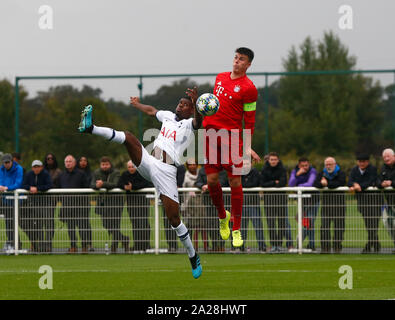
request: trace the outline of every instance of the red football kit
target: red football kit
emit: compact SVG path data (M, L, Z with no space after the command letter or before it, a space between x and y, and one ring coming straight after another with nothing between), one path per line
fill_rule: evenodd
M231 152L238 152L241 158L242 154L243 140L242 142L243 117L245 126L244 129L250 129L252 135L254 130L257 94L257 90L252 81L246 76L231 80L231 72L217 74L213 93L218 97L220 104L219 109L215 115L205 117L203 121L203 125L206 130L213 129L217 131L221 129L227 129L229 139L221 139L218 133L218 138L214 141L210 141L206 134L206 163L205 168L207 174L221 171L224 169L232 176L232 166L240 167L243 163L232 163ZM228 148L224 155L229 154L227 159L221 158L221 151L224 147ZM239 138L234 138L232 148L230 148L232 134Z
M225 72L217 75L213 92L218 98L220 103L220 107L216 114L204 117L203 125L206 130L206 153L205 166L206 174L221 172L224 168L230 177L234 176L231 171L235 167L239 168L243 166L242 159L242 154L243 142L242 138L243 120L244 118L244 129L250 129L252 136L254 129L255 122L256 102L258 93L256 88L252 81L245 75L236 79L231 80L231 72ZM231 188L231 194L232 216L234 221L233 230L239 230L240 226L243 198L242 185L238 187ZM217 207L219 218L223 219L227 216L224 207L221 185L209 186L210 195L214 205ZM209 139L209 128L218 131L224 128L228 133L227 138L221 138L220 133L215 139ZM237 163L233 163L232 159L238 158L241 160ZM234 152L238 153L239 157L231 157Z

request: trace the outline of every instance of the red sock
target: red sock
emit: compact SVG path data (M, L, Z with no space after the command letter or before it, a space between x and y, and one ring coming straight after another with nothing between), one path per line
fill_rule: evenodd
M243 202L243 194L242 185L238 186L240 187L231 187L231 198L232 216L234 217L234 221L232 230L239 230L241 225L242 210Z
M219 183L217 185L213 186L208 185L210 195L213 203L215 207L216 207L218 212L218 216L220 219L224 219L226 217L226 213L224 208L224 204L223 197L222 189Z

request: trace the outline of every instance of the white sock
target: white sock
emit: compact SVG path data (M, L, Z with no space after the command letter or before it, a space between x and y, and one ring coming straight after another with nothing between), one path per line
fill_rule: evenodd
M180 240L183 244L187 251L189 258L191 258L195 256L195 250L192 243L189 233L189 232L185 225L181 222L176 228L172 227L172 229L176 231L176 233Z
M98 135L103 137L110 141L113 141L120 144L124 143L125 139L125 133L122 131L117 131L111 128L103 127L99 127L94 125L92 130L92 134Z

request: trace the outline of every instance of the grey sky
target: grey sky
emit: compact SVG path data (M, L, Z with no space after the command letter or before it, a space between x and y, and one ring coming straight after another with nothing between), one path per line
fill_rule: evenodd
M357 69L395 69L395 44L393 40L395 1L391 0L237 0L201 0L197 1L181 0L112 0L0 0L0 78L6 78L13 82L16 75L146 74L169 73L214 73L230 70L235 47L248 46L254 50L256 57L249 71L282 71L282 62L292 45L298 46L309 35L315 40L321 39L324 31L333 30L349 48L350 53L357 56ZM68 81L78 87L83 83L101 87L105 98L113 97L127 103L129 95L137 95L136 80ZM338 12L340 5L349 4L353 10L353 30L341 30L337 24L341 16ZM53 30L40 30L38 23L40 16L38 10L41 5L50 5L53 10ZM36 89L45 89L49 86L67 83L64 81L22 81L32 97ZM144 93L153 93L160 84L169 83L175 79L144 80ZM385 85L394 81L394 75L378 77ZM258 87L263 85L263 79L253 78Z

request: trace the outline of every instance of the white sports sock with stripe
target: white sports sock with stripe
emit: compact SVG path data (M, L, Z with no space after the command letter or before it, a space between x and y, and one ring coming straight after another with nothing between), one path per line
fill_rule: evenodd
M195 256L195 250L192 243L189 233L189 232L185 225L184 225L182 221L175 229L172 225L172 229L176 231L176 233L186 249L188 254L189 258L191 258Z
M113 141L120 144L123 144L126 138L125 135L126 134L122 131L117 131L111 128L105 127L99 127L94 125L92 130L92 134L98 135L103 137L110 141Z

